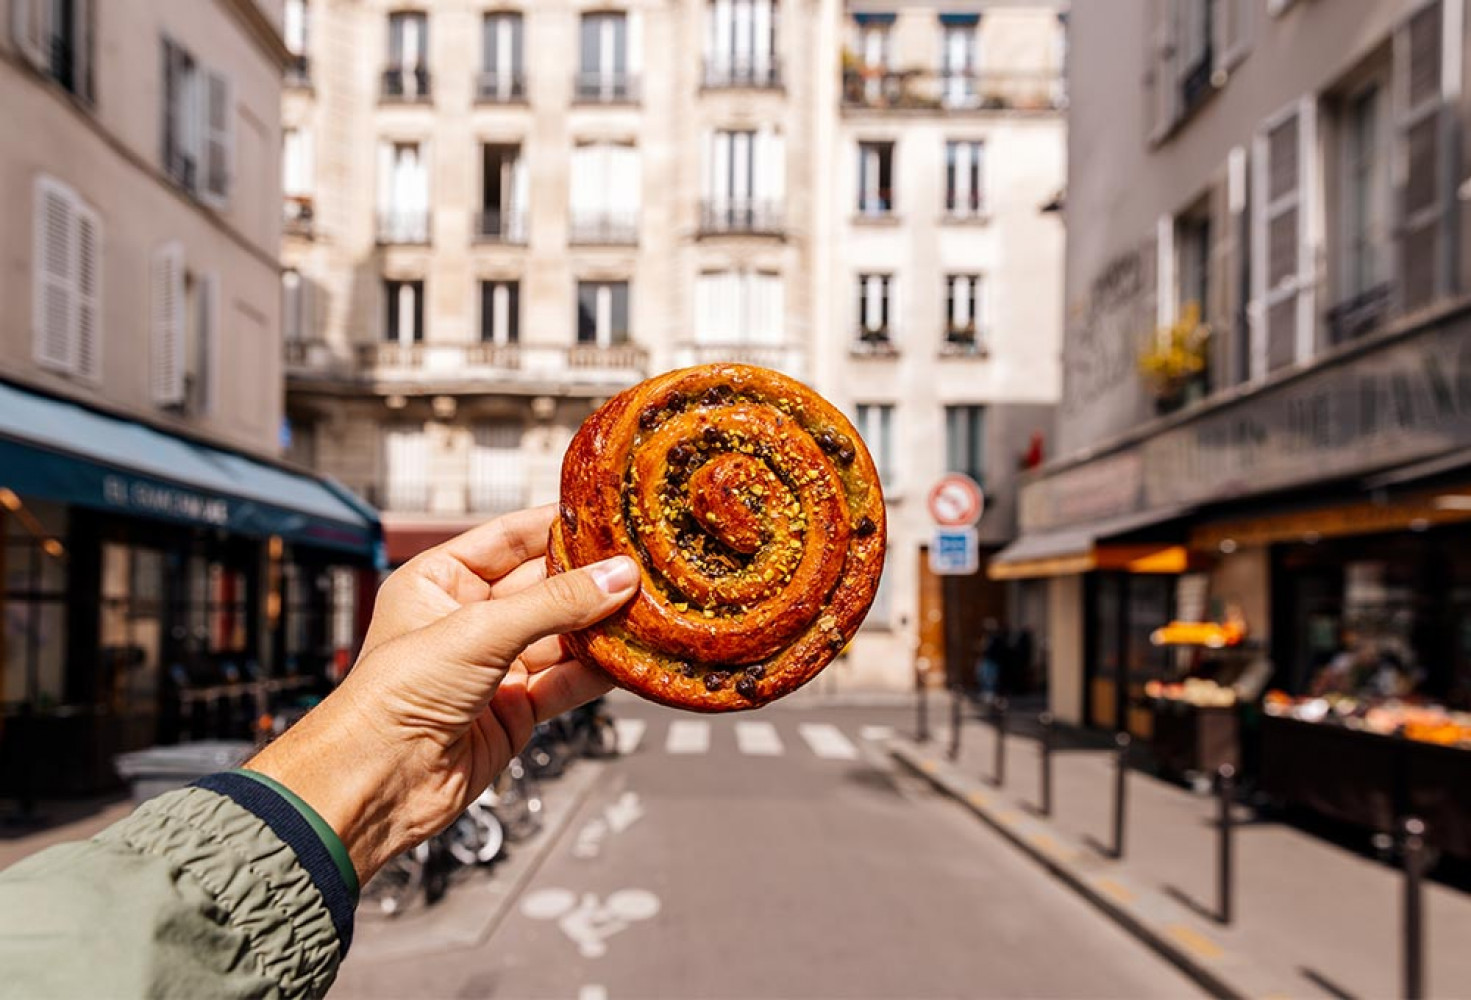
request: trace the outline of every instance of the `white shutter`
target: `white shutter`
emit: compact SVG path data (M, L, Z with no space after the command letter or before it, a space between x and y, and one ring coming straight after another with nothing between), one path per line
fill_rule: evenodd
M772 29L773 13L772 8L773 0L754 0L753 20L752 67L755 81L758 85L764 83L771 63L773 33Z
M153 253L150 296L151 328L150 383L153 400L159 406L177 406L184 402L185 346L184 258L182 244L169 242Z
M865 331L876 332L882 328L883 278L877 275L869 275L864 277L864 311L863 324Z
M620 210L620 214L636 221L641 205L641 175L639 155L637 147L631 146L614 147L612 179L611 188Z
M768 273L755 273L752 277L756 307L754 314L753 325L748 338L757 344L778 345L784 343L784 287L780 276Z
M91 382L100 382L102 374L101 364L102 344L101 316L103 237L100 217L90 207L78 204L75 211L76 231L76 296L74 304L75 330L73 345L76 375Z
M50 19L52 0L11 0L11 27L13 41L24 57L36 67L46 69L50 63L48 47L51 34Z
M710 19L709 29L707 33L707 56L711 69L719 78L730 69L732 44L733 0L714 0L713 4L707 7Z
M785 145L783 133L767 127L757 135L757 180L755 186L756 197L762 205L780 206L785 199Z
M203 75L204 86L201 128L204 139L203 156L204 181L202 188L206 199L221 208L228 200L231 177L233 150L233 123L234 115L232 90L229 80L221 74L207 70Z
M715 131L711 137L711 171L709 176L710 198L714 209L721 217L728 210L731 195L729 181L730 175L731 133L724 131Z
M33 321L34 355L38 364L67 373L73 370L75 353L74 337L75 323L73 312L76 305L76 266L77 262L75 210L76 198L69 188L46 177L37 179L35 191Z
M1301 364L1312 358L1316 352L1318 279L1317 270L1321 233L1319 185L1322 173L1318 168L1317 105L1316 95L1310 94L1301 98L1299 114L1299 185L1298 240L1296 338L1296 361Z
M292 54L303 55L305 51L306 35L306 0L286 0L283 24L283 38L287 48Z
M1309 94L1267 124L1254 141L1252 269L1252 375L1259 378L1275 369L1308 359L1313 354L1316 325L1317 206L1316 177L1316 98Z
M752 165L753 156L752 141L754 133L746 131L739 131L731 134L732 200L739 208L744 209L750 205L753 192Z
M378 149L377 206L380 218L385 220L394 207L394 145L387 141L380 141Z
M527 221L529 201L529 176L524 152L519 152L511 166L511 199L510 206L511 216L508 236L512 241L519 242L527 238Z
M1172 216L1167 214L1158 217L1156 225L1156 316L1155 320L1157 328L1164 328L1172 325L1178 317L1177 284L1175 268L1176 264L1174 241L1175 224Z
M1447 223L1454 201L1443 152L1447 130L1442 122L1448 90L1453 95L1460 82L1447 70L1456 70L1459 59L1446 60L1445 54L1459 45L1460 31L1446 39L1447 8L1459 9L1460 5L1435 2L1423 5L1395 33L1395 59L1398 81L1395 171L1398 208L1397 271L1401 309L1408 311L1423 307L1450 286L1445 249L1448 239Z
M643 58L643 21L642 12L637 9L627 12L626 25L627 67L630 81L635 81L642 70ZM636 85L631 82L630 86Z

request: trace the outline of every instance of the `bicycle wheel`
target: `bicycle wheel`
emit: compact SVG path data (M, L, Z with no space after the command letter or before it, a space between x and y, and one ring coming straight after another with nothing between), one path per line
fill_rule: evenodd
M535 781L519 758L515 758L507 768L498 776L494 786L495 796L494 812L504 828L507 839L513 842L524 840L539 830L542 824L540 793Z
M416 849L391 858L362 889L358 912L371 916L391 918L399 915L410 907L424 886L425 866L423 853Z
M503 827L497 817L490 810L474 804L453 823L443 834L445 845L451 857L461 865L469 866L491 862L500 853L505 839Z

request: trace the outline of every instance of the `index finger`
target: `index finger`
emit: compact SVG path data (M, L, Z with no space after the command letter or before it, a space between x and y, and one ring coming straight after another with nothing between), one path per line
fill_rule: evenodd
M556 511L555 503L503 515L452 538L424 554L425 560L451 558L483 580L495 581L529 560L544 556L547 548L548 532Z

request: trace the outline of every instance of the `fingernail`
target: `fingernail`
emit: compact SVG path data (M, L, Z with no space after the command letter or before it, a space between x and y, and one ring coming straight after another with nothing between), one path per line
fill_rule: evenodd
M626 591L638 581L639 575L638 567L634 560L626 556L618 556L590 565L587 569L597 586L605 593L611 595Z

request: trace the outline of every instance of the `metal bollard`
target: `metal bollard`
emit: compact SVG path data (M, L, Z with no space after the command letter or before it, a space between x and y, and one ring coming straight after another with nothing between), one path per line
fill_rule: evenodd
M1422 820L1411 817L1404 820L1401 828L1404 872L1403 954L1404 996L1407 1000L1421 1000L1425 994L1424 985L1424 939L1422 886L1425 826Z
M923 670L916 670L917 722L916 741L922 743L928 742L930 738L927 704L927 687Z
M993 766L993 784L999 788L1004 785L1005 779L1007 717L1008 703L1005 698L997 698L993 704L995 739L996 737Z
M1041 728L1040 747L1040 815L1051 817L1052 812L1052 771L1053 735L1054 718L1050 712L1042 712L1038 720Z
M1114 859L1122 859L1124 854L1126 815L1126 801L1128 762L1131 738L1127 732L1119 732L1115 739L1117 748L1116 759L1116 776L1113 821L1113 837L1111 854Z
M1220 807L1218 849L1218 921L1225 925L1231 924L1233 917L1233 900L1234 822L1233 807L1235 798L1236 778L1235 768L1229 764L1222 764L1217 773L1217 787Z
M962 717L962 691L958 686L951 688L952 699L951 706L951 738L947 753L948 759L953 762L958 759L960 749Z

